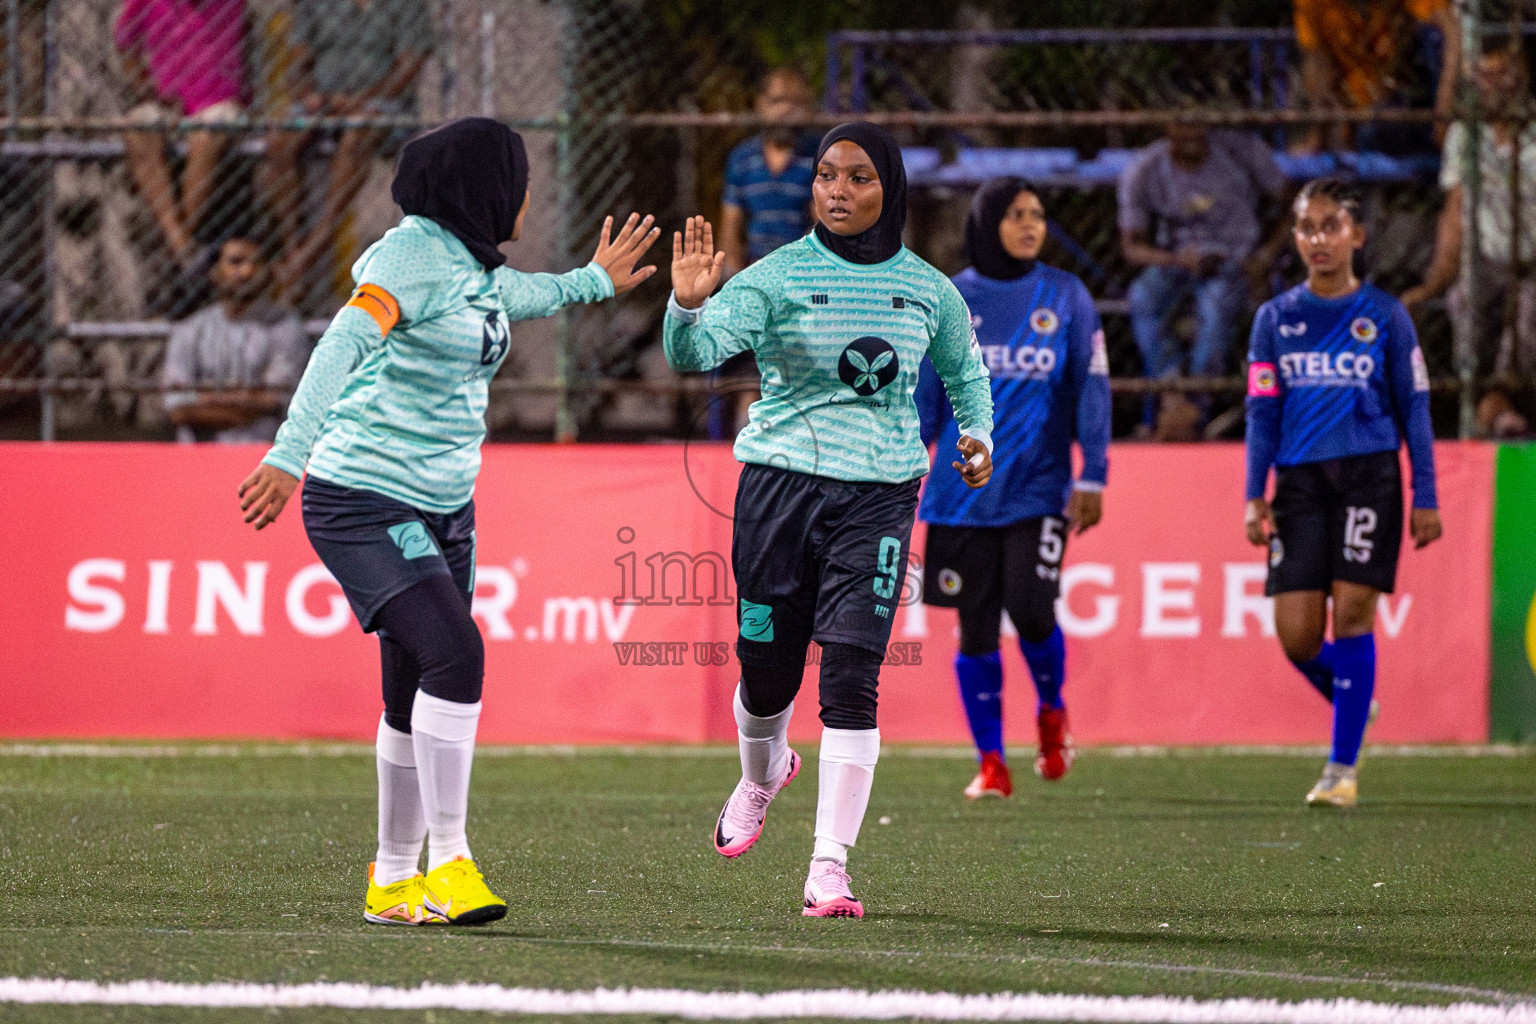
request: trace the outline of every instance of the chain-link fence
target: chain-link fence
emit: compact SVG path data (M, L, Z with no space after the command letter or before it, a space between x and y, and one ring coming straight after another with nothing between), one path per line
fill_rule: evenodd
M807 134L854 114L886 122L901 136L913 185L909 244L945 272L958 271L964 210L974 187L993 174L1018 174L1038 184L1053 225L1045 259L1083 276L1106 318L1121 435L1150 420L1143 392L1171 389L1212 395L1198 409L1213 436L1241 430L1235 416L1248 314L1238 317L1220 373L1147 381L1128 315L1139 267L1125 258L1115 186L1139 149L1161 138L1172 120L1258 134L1292 184L1334 170L1357 177L1367 194L1367 278L1397 293L1424 281L1416 307L1443 430L1475 428L1469 404L1490 377L1531 378L1521 353L1536 336L1536 285L1526 294L1536 167L1506 157L1508 134L1465 86L1462 113L1481 125L1463 188L1480 259L1462 264L1434 244L1442 198L1435 79L1448 60L1478 66L1482 30L1457 49L1428 22L1400 26L1392 105L1324 104L1308 92L1308 61L1291 26L1251 28L1020 29L1008 26L1009 5L897 4L909 30L882 25L882 11L854 3L840 25L797 10L758 32L745 8L662 0L0 0L0 430L11 436L169 436L172 426L161 392L169 324L207 313L232 287L220 258L230 237L248 238L273 286L263 294L314 337L348 293L352 260L397 219L388 191L393 154L412 132L454 116L491 113L524 131L532 163L533 206L512 262L523 270L566 269L586 261L606 213L653 212L668 230L695 211L718 216L731 147L773 122L752 113L755 87L773 64L795 65L821 102L792 120ZM624 300L518 326L488 414L493 438L674 436L696 429L713 384L672 375L658 350L665 275ZM1285 196L1263 200L1259 216L1273 244L1247 273L1248 308L1301 277L1286 228ZM1165 332L1186 344L1199 325L1188 302L1167 309ZM225 366L228 386L250 387L250 375ZM1529 395L1511 384L1510 409L1519 414ZM1505 101L1500 125L1525 111Z

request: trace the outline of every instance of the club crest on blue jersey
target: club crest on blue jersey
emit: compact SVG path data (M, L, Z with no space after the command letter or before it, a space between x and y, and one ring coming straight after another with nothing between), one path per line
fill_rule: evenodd
M1369 343L1374 341L1379 333L1376 323L1368 317L1358 317L1350 324L1350 335L1356 342Z
M889 343L878 337L866 336L857 339L844 348L838 364L839 378L861 396L870 397L893 381L899 370L899 362L895 350Z
M509 349L509 334L507 324L501 319L499 310L491 310L486 314L482 329L482 349L480 361L482 366L489 366L498 363Z
M1059 326L1059 319L1054 311L1048 308L1038 308L1030 316L1029 321L1031 329L1036 333L1042 335L1050 335L1055 333Z

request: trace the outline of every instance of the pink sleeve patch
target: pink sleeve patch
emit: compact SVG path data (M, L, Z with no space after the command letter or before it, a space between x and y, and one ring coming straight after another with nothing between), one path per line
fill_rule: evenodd
M1249 365L1248 386L1248 397L1278 397L1279 393L1278 379L1275 363L1255 363Z

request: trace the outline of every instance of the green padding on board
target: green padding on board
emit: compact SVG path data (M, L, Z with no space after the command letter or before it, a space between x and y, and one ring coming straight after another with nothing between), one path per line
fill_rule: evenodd
M1536 742L1536 445L1501 446L1497 458L1491 610L1492 674L1490 701L1491 738L1496 741Z

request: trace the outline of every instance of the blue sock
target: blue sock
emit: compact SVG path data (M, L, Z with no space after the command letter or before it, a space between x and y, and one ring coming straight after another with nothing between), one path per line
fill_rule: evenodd
M1354 765L1357 760L1367 721L1376 676L1376 647L1373 633L1362 636L1335 640L1333 653L1335 666L1333 739L1330 760L1339 764Z
M1020 638L1020 647L1031 671L1041 707L1063 708L1061 689L1064 681L1065 665L1064 637L1058 624L1046 639L1037 643L1032 643Z
M1297 661L1292 658L1292 664L1325 699L1332 704L1334 697L1334 645L1325 642L1318 655L1308 661Z
M963 704L977 749L982 753L1003 751L1002 728L1002 672L1000 652L994 651L983 656L957 654L954 663Z

